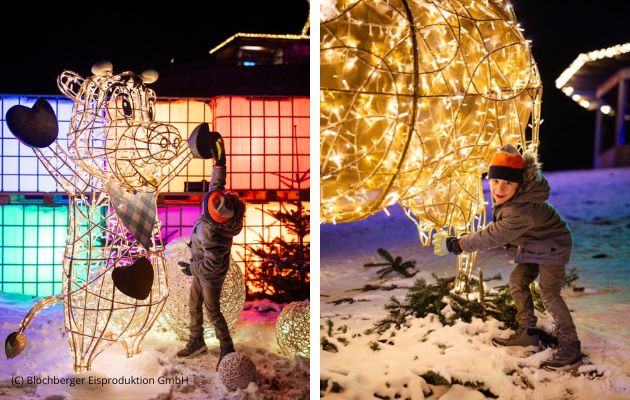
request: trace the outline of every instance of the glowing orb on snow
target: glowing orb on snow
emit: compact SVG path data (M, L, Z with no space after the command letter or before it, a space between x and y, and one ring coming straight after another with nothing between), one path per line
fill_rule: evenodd
M310 357L310 304L308 300L291 303L284 307L277 319L276 326L276 339L282 353L287 356L291 357L298 355L305 357Z
M234 352L226 355L221 361L218 368L218 373L223 384L230 390L245 389L249 384L251 382L255 381L257 373L255 364L253 362L248 356L243 353L238 352Z

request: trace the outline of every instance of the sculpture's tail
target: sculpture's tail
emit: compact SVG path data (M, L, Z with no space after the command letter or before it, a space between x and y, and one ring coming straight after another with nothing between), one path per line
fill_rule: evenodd
M63 295L56 295L54 296L50 296L40 299L29 311L21 323L18 331L10 334L5 341L5 350L7 358L8 359L14 358L22 352L26 346L27 342L26 335L23 333L35 317L41 310L58 303L63 302Z

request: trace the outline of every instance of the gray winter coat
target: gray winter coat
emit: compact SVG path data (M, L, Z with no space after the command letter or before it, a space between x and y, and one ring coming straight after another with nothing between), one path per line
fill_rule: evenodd
M546 180L541 173L535 156L526 153L524 181L513 198L500 205L495 205L493 200L493 221L480 231L463 236L459 243L462 249L467 252L496 247L509 243L518 246L517 254L515 259L516 263L531 263L549 265L566 265L570 259L572 248L572 236L567 224L556 210L548 201L550 188Z
M234 209L234 217L225 223L217 223L210 218L205 207L202 216L195 222L191 236L191 258L190 269L192 274L209 283L216 286L222 285L228 270L233 239L243 228L244 204L237 198L227 193L225 198L229 198ZM214 190L223 190L225 186L225 168L214 167L209 191L207 195Z

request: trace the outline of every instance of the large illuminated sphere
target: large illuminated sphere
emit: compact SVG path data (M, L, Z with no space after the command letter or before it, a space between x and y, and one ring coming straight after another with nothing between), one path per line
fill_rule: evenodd
M188 304L190 287L193 278L183 274L177 264L178 260L188 262L191 256L190 249L187 245L191 238L181 237L173 240L165 248L166 265L169 285L169 296L160 317L160 322L168 328L173 330L180 339L187 340L189 336L190 317ZM223 285L220 301L221 312L230 328L237 321L244 304L245 298L245 285L242 273L235 261L231 258L227 275ZM209 340L216 337L213 326L208 319L204 308L204 337Z
M448 226L463 233L484 206L479 176L486 170L493 155L502 144L509 143L535 149L538 142L539 111L541 96L541 81L528 43L524 38L508 1L479 0L428 1L418 0L323 0L321 7L321 159L321 217L323 222L344 222L362 219L396 203L408 208L419 222L419 228L427 230ZM532 127L531 132L526 132L529 123Z
M257 372L256 367L252 360L246 355L243 353L237 352L233 352L226 355L221 361L218 368L218 373L223 383L229 390L246 389L250 382L256 381Z
M298 355L305 357L310 357L310 304L308 299L304 301L294 302L289 304L283 308L276 322L276 339L282 353L287 356L291 357Z

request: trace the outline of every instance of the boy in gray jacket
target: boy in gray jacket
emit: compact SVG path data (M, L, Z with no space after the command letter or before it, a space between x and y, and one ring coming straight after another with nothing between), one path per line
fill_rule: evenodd
M492 343L503 346L520 346L538 348L539 343L530 284L540 274L541 297L545 306L554 318L560 346L551 359L542 362L541 367L548 369L557 369L571 365L581 360L580 342L570 312L560 293L566 265L569 261L572 249L572 236L567 224L548 201L550 188L540 169L536 155L526 152L522 157L513 145L504 145L493 158L488 171L494 220L482 230L465 235L460 238L447 237L444 244L448 251L458 255L464 251L469 252L496 247L509 243L518 246L515 260L517 264L509 278L509 287L517 309L518 328L514 334L506 339L494 338Z
M183 273L193 277L189 300L190 324L190 336L186 347L176 354L180 357L189 357L207 350L203 336L203 314L202 309L204 305L209 319L215 329L216 336L220 343L220 354L217 369L222 358L227 354L235 351L226 321L220 309L220 297L223 283L228 271L233 238L242 230L245 206L235 194L224 192L226 177L226 160L221 135L217 132L210 132L210 150L214 163L210 187L202 203L203 212L194 225L191 236L191 258L190 263L179 261L179 265Z

